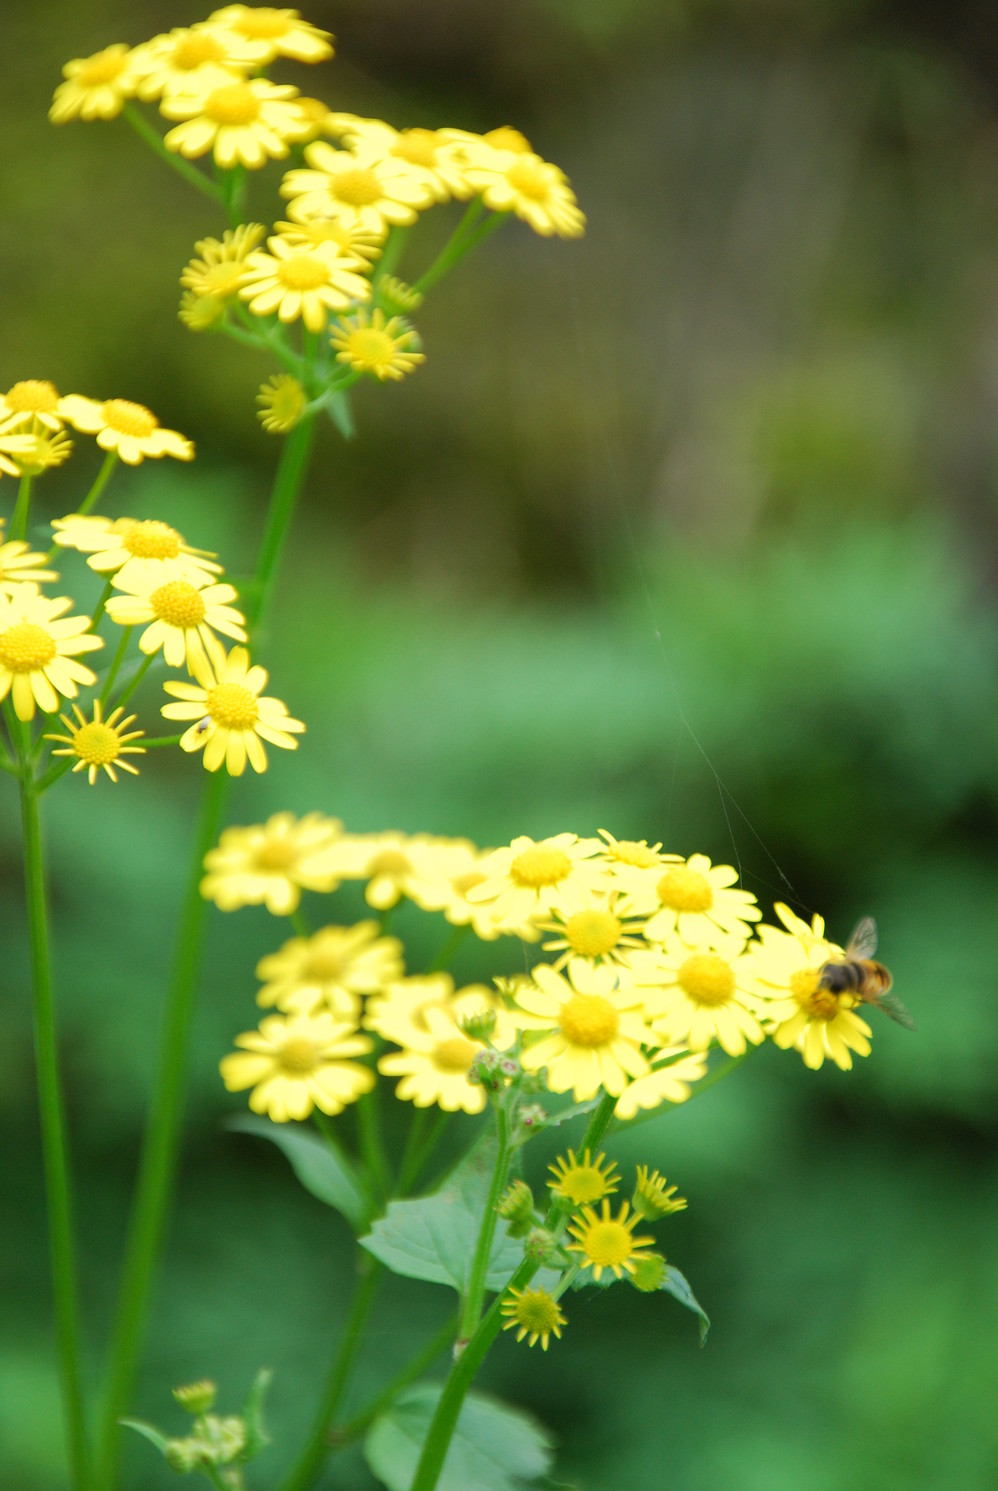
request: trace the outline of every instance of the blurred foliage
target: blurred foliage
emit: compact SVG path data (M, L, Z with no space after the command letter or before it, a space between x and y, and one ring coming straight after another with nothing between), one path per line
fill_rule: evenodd
M590 1491L670 1481L686 1491L991 1490L997 1473L994 1137L998 628L994 607L998 272L998 27L985 0L942 6L881 0L509 0L343 0L304 8L340 38L325 95L337 106L403 123L517 124L570 173L591 222L582 244L549 244L509 227L420 316L430 361L403 389L361 390L354 446L326 431L260 659L309 732L300 751L235 789L233 821L320 807L358 830L397 826L502 842L515 833L610 830L737 862L759 898L822 911L839 939L861 913L877 915L883 953L920 1028L915 1036L877 1019L873 1055L851 1074L806 1072L796 1058L766 1048L724 1086L610 1145L621 1165L651 1161L690 1197L665 1244L714 1320L706 1350L676 1303L619 1289L574 1303L566 1335L544 1358L503 1339L483 1386L531 1408L559 1438L558 1476ZM176 323L177 276L195 238L218 228L121 125L48 127L44 110L64 59L199 18L195 5L43 3L4 16L3 381L49 375L66 391L139 398L200 444L195 467L123 477L115 510L165 517L245 571L278 444L254 427L252 393L268 369ZM288 934L262 910L212 919L179 1200L137 1412L159 1420L170 1384L211 1374L237 1399L261 1363L274 1366L273 1447L257 1473L274 1478L305 1425L345 1307L348 1255L342 1224L298 1188L281 1157L220 1125L241 1104L221 1093L216 1061L254 1017L254 963ZM164 754L119 788L67 782L49 800L57 967L93 1339L107 1322L200 768ZM0 1285L9 1304L0 1354L0 1481L21 1491L55 1491L61 1476L48 1310L14 803L0 796L0 1148L5 1186ZM356 1403L444 1318L446 1292L394 1280L378 1311ZM415 969L430 964L445 928L407 911L400 919ZM73 506L87 478L84 454L40 489L53 516ZM462 977L516 968L518 947L463 948ZM127 1458L134 1487L173 1484L141 1444ZM328 1479L343 1491L373 1485L359 1453L349 1452ZM362 903L344 890L334 915L352 919Z

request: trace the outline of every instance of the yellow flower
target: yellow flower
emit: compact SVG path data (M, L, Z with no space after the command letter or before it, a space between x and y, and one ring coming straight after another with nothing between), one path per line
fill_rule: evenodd
M11 587L27 581L43 582L57 579L57 572L45 567L47 561L44 554L31 551L27 542L20 540L3 541L4 520L0 518L0 594L11 594Z
M326 104L317 98L300 95L295 101L295 106L303 122L307 127L307 133L302 137L304 141L311 141L330 131L331 112Z
M207 873L201 883L201 894L225 912L263 903L273 915L291 915L300 903L301 889L326 893L336 888L338 881L327 865L329 848L342 836L342 822L313 811L300 820L287 811L271 816L265 824L225 829L217 847L208 852L203 865Z
M645 928L645 937L652 942L665 942L673 933L692 948L713 946L721 950L739 951L751 932L750 924L759 920L761 913L752 894L734 887L739 875L732 866L712 866L706 855L694 854L686 861L668 865L662 875L657 868L628 879L628 890L635 908L653 912Z
M266 1114L275 1122L306 1119L314 1108L333 1116L373 1087L376 1078L370 1068L348 1058L370 1053L373 1044L369 1037L357 1033L354 1024L323 1013L316 1016L269 1016L261 1020L258 1031L241 1034L234 1042L241 1050L224 1058L219 1068L228 1092L253 1088L248 1104L255 1113Z
M380 936L377 922L369 919L348 928L329 925L308 938L297 937L287 941L279 951L263 958L257 966L257 977L265 982L256 999L262 1007L275 1006L284 1012L311 1013L323 1007L341 1017L359 1017L362 995L372 995L404 976L402 945L397 938Z
M194 454L194 445L176 431L161 428L157 419L146 407L128 400L114 399L102 402L77 395L69 395L60 400L60 412L79 432L96 435L98 446L107 451L115 451L122 460L131 465L139 464L145 457L171 456L177 459L190 460Z
M688 1207L686 1199L676 1194L677 1185L668 1185L665 1178L656 1170L650 1173L646 1165L638 1165L635 1190L632 1197L632 1204L637 1213L650 1222Z
M359 158L367 158L372 161L402 161L409 169L414 179L424 183L436 201L442 202L452 198L465 201L474 194L474 188L468 180L466 160L460 144L443 132L421 128L411 128L399 131L380 119L368 119L346 114L334 114L332 118L335 129Z
M224 232L221 240L209 237L195 242L195 257L187 264L180 277L180 284L200 296L223 301L236 295L246 276L246 260L264 239L266 231L262 224L249 223Z
M619 1280L623 1273L633 1274L637 1263L654 1240L653 1236L635 1237L632 1231L641 1218L637 1213L629 1217L629 1202L623 1201L617 1218L611 1217L609 1200L603 1200L599 1218L591 1206L583 1207L580 1217L571 1223L568 1230L576 1241L567 1245L569 1250L578 1252L582 1259L581 1267L591 1267L595 1278L598 1282L604 1270L610 1270Z
M125 517L114 520L102 516L72 514L52 522L56 545L89 554L88 566L100 574L119 572L120 580L145 569L149 561L169 561L180 567L185 577L196 584L222 572L222 568L208 552L192 548L177 530L158 520L137 520Z
M213 582L212 577L192 573L183 560L146 560L120 570L114 577L114 586L126 594L109 598L105 609L116 624L129 627L149 623L139 639L139 650L151 656L162 647L167 665L176 668L186 666L197 677L210 665L206 651L217 631L241 643L247 640L243 615L228 603L238 598L233 585Z
M259 696L269 676L261 666L251 666L247 648L236 646L226 655L213 647L211 662L206 659L193 670L199 684L167 681L163 689L182 702L163 706L161 712L167 719L195 721L180 739L181 748L189 753L204 749L204 767L212 772L224 765L230 775L241 776L247 761L257 773L265 771L268 763L263 740L284 749L297 749L295 734L305 731L304 724L288 715L285 704L275 698Z
M392 275L383 275L377 284L377 297L382 308L390 315L409 315L418 310L424 302L423 294L407 283Z
M362 261L371 261L379 257L387 228L377 233L346 225L334 218L313 217L303 222L279 221L274 225L275 231L291 246L315 248L325 244L333 244L345 254L352 255Z
M125 710L120 706L103 720L101 700L93 702L93 717L89 720L76 704L72 705L77 722L62 714L58 717L71 733L67 736L60 734L46 734L45 739L66 743L67 749L52 749L52 757L75 756L79 758L71 770L75 773L87 768L89 784L94 786L99 770L103 770L113 782L117 782L116 767L137 776L137 768L120 758L129 754L145 754L145 748L127 743L143 737L143 730L127 731L127 727L137 718L134 714L122 719Z
M466 147L469 161L466 171L468 180L480 194L486 207L497 212L513 212L541 235L569 238L581 236L585 228L585 218L563 172L537 155L516 150L498 150L487 144Z
M57 87L49 113L50 122L59 124L78 117L86 121L113 118L120 113L126 100L134 96L138 81L133 52L125 45L119 42L87 58L70 60L62 69L65 81Z
M36 476L65 462L73 452L73 443L63 431L53 432L43 428L32 433L13 438L25 441L16 450L17 463L22 474ZM4 438L0 436L0 444Z
M137 96L145 102L165 96L200 94L239 80L249 69L249 65L236 63L225 43L202 22L189 27L174 28L169 33L159 35L134 50L133 65L138 77Z
M750 993L745 956L724 957L709 945L694 949L674 935L662 947L632 955L628 961L638 986L645 990L649 1023L660 1038L660 1044L684 1044L692 1051L706 1050L716 1040L729 1055L743 1055L747 1042L760 1045L764 1034L756 1016L758 1000Z
M250 312L261 317L276 314L283 323L301 318L311 332L320 332L326 327L329 311L340 311L370 295L370 282L357 271L361 262L331 243L313 247L297 247L274 235L268 241L269 252L255 252L248 257L245 279L239 289L240 297L248 302Z
M483 940L493 941L503 934L536 938L533 928L495 920L488 906L471 905L467 898L469 892L488 878L482 868L486 855L468 840L434 840L433 854L421 854L413 876L407 882L406 895L424 910L442 911L446 919L454 926L471 925L476 936Z
M659 1049L652 1057L652 1069L649 1074L631 1083L619 1098L614 1110L615 1117L622 1120L633 1118L640 1110L653 1110L665 1102L676 1104L684 1102L690 1097L690 1085L704 1076L707 1070L707 1053L689 1054L684 1046Z
M492 851L481 864L485 879L467 893L469 902L489 909L495 921L518 926L535 922L550 915L553 905L567 906L570 896L583 895L604 882L605 866L593 857L600 846L597 840L580 840L576 834L564 833L536 842L527 836L516 837L508 847ZM538 941L539 933L535 928L529 940Z
M576 1101L586 1101L602 1088L615 1095L622 1093L629 1080L646 1075L650 1069L640 1047L655 1043L644 1021L642 995L619 969L578 958L570 960L564 975L543 964L532 969L531 981L517 985L513 1017L518 1025L539 1037L526 1045L521 1058L524 1069L535 1073L546 1066L548 1088L554 1092L573 1091Z
M528 1337L528 1346L533 1347L540 1338L543 1351L548 1349L550 1335L561 1338L561 1328L567 1323L559 1305L552 1295L540 1288L519 1290L512 1287L500 1307L501 1313L507 1317L503 1329L517 1329L517 1343Z
M57 711L59 694L71 699L77 696L77 684L91 685L96 682L95 673L75 660L75 654L103 647L101 638L88 634L91 619L82 616L66 617L62 614L73 605L71 598L49 598L41 595L37 583L24 583L9 588L5 594L0 594L0 701L10 693L17 718L25 722L33 718L36 705L45 715Z
M419 348L418 334L397 316L386 321L383 311L376 307L372 312L359 311L355 317L338 322L332 330L331 343L337 353L337 361L345 363L355 372L372 374L381 381L388 379L399 380L426 360Z
M288 155L289 143L304 138L309 128L294 105L298 90L289 85L275 85L259 77L229 83L203 94L164 98L159 108L168 119L181 121L163 137L166 148L189 158L197 158L212 150L215 163L226 170L240 164L252 169L262 167L270 158L279 159Z
M30 379L15 383L0 399L0 427L5 431L36 431L43 428L56 433L63 428L64 421L59 409L60 397L54 385L50 381Z
M187 289L182 295L178 312L179 319L193 332L198 333L207 331L218 324L224 317L226 312L226 301L211 295L200 296Z
M626 963L628 952L644 947L641 935L645 918L629 918L617 892L598 888L571 898L568 908L563 911L556 904L552 906L552 920L537 920L538 931L561 934L552 940L543 943L544 951L560 953L552 965L557 969L564 967L571 958L577 956L597 962Z
M661 842L649 846L646 840L638 841L618 840L605 829L599 829L599 835L606 841L599 852L609 865L615 879L619 878L626 884L628 875L633 878L632 872L654 870L660 865L664 867L670 862L679 862L681 857L673 854L663 854Z
M19 477L22 473L20 466L13 460L8 458L12 455L19 455L30 450L32 445L32 437L28 435L6 435L0 434L0 473Z
M461 1025L453 1005L427 1004L419 1011L424 1030L410 1029L402 1050L384 1055L378 1060L378 1070L385 1075L402 1077L396 1088L396 1096L421 1108L435 1104L445 1111L462 1111L472 1115L483 1112L487 1101L484 1089L480 1084L472 1085L467 1079L472 1063L479 1052L487 1049L484 1043L469 1037Z
M608 1161L605 1155L598 1155L595 1160L591 1159L590 1151L586 1148L581 1162L577 1160L573 1150L569 1149L566 1157L562 1156L547 1167L556 1178L548 1181L549 1188L557 1195L569 1200L576 1206L601 1200L617 1190L620 1178L614 1162Z
M344 835L332 851L331 860L339 879L369 881L364 894L368 904L380 911L388 910L409 894L412 887L432 873L440 853L438 841L427 835L410 836L399 832L387 832L373 835Z
M254 68L265 66L280 56L306 63L317 63L333 57L332 34L301 19L298 10L232 4L211 13L203 26L224 41L232 57Z
M419 212L433 205L434 197L428 186L402 161L376 161L352 151L336 149L322 141L307 146L304 153L308 167L286 173L280 189L282 196L292 199L288 215L300 223L314 217L335 219L345 226L382 237L393 224L410 225L416 221Z
M445 972L398 979L368 997L363 1026L400 1046L419 1045L430 1033L425 1014L431 1007L448 1013L462 1030L466 1021L479 1019L486 1013L495 1020L489 1043L500 1050L513 1044L516 1036L516 1025L493 991L483 985L469 985L456 992L453 978Z
M307 404L305 391L297 379L288 374L277 374L261 385L256 400L261 406L257 416L267 432L283 434L288 433L298 422Z

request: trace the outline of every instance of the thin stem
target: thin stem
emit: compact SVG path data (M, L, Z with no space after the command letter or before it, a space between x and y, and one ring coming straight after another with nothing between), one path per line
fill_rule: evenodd
M494 232L508 217L509 213L492 213L484 223L472 229L463 231L461 223L429 269L411 287L420 294L424 294L437 283L463 258ZM469 218L470 210L463 222Z
M290 913L289 919L296 934L301 938L308 939L311 935L309 923L300 906Z
M286 438L275 480L266 526L261 542L255 578L256 587L249 600L255 602L255 609L249 605L251 623L259 627L264 619L283 546L294 512L315 434L315 417L302 419Z
M149 654L144 657L132 677L114 703L116 707L124 706L138 687L145 675L156 660L156 654Z
M203 858L218 836L229 778L222 771L210 776L205 789L179 927L172 978L163 1015L158 1064L131 1215L111 1349L98 1454L98 1487L103 1491L113 1483L118 1443L117 1422L128 1406L175 1169L179 1145L188 1047L193 1014L206 903L199 893Z
M432 973L448 968L452 958L471 930L470 923L453 927L442 945L428 972Z
M100 692L100 700L102 704L106 703L125 657L132 631L132 627L124 627L108 673Z
M429 1130L420 1149L415 1149L408 1163L403 1163L397 1184L397 1194L406 1195L414 1188L427 1163L437 1146L441 1135L455 1115L444 1110L440 1110L434 1114Z
M118 463L119 458L116 450L112 450L106 453L104 460L92 485L76 512L75 516L83 516L91 512L99 500ZM56 557L61 546L53 543L46 557L49 562Z
M399 225L393 225L386 240L381 254L376 263L371 277L372 287L372 296L376 295L378 285L384 277L394 274L398 266L411 230Z
M503 1103L499 1101L494 1108L497 1129L498 1151L474 1254L459 1330L459 1340L468 1340L480 1324L489 1263L498 1217L497 1206L506 1182L511 1155L509 1114Z
M332 1448L344 1447L364 1434L368 1428L394 1400L403 1389L422 1375L452 1342L459 1318L454 1315L449 1318L421 1352L411 1360L383 1391L362 1410L341 1426L330 1430Z
M281 1491L307 1491L331 1450L329 1434L331 1422L340 1402L361 1341L364 1326L383 1272L382 1266L369 1255L362 1255L358 1265L360 1276L341 1339L331 1365L306 1446L282 1485Z
M382 1197L387 1197L390 1192L390 1176L380 1130L380 1114L378 1104L378 1086L361 1097L356 1106L358 1120L361 1155L372 1179Z
M97 626L104 613L106 605L114 590L113 580L109 579L105 583L97 602L91 618L90 631L96 631Z
M17 497L9 531L10 540L23 540L26 534L33 478L30 474L23 474L20 479Z
M90 1461L83 1406L80 1353L80 1326L67 1135L58 1061L40 819L36 785L29 779L26 760L21 779L21 806L24 840L24 867L33 991L36 1070L46 1190L53 1293L56 1319L60 1380L73 1488L83 1491L90 1485ZM29 735L26 725L21 728L22 757L26 756Z
M181 156L168 150L161 136L147 121L134 104L126 102L123 111L124 117L144 142L174 170L190 184L221 206L226 205L219 189L207 176Z

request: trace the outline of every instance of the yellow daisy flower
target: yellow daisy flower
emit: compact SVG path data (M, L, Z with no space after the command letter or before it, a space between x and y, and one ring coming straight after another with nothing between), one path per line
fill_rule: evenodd
M695 854L687 860L667 866L663 875L651 870L641 880L629 879L628 889L635 907L652 912L645 929L645 937L652 942L664 941L675 933L691 947L716 946L723 949L743 947L751 931L750 924L760 920L761 914L753 894L733 887L740 876L732 866L712 866L707 856Z
M432 873L440 853L438 842L429 835L409 835L394 831L371 835L344 835L331 853L338 877L345 880L367 880L365 898L369 905L382 912L388 910L409 894L412 887Z
M346 225L334 218L325 218L316 216L303 222L279 221L274 225L274 231L291 246L315 248L324 244L333 244L345 255L352 255L360 261L372 261L380 255L387 228L377 233Z
M66 617L62 614L74 604L69 597L52 598L41 595L37 583L24 583L9 588L0 598L0 701L10 694L17 717L23 721L32 720L36 706L46 715L57 711L59 694L71 699L77 696L77 684L93 685L96 681L95 674L76 660L75 655L103 647L102 639L89 633L90 618L81 616Z
M536 232L544 236L577 237L583 235L586 220L564 174L559 168L536 155L513 150L498 150L487 144L466 147L469 162L466 168L467 179L481 195L484 205L495 212L512 212L526 222Z
M262 384L256 398L261 407L257 415L265 430L272 433L285 434L295 427L304 412L307 402L305 391L297 379L288 374L279 374Z
M21 466L9 457L29 453L33 446L33 437L28 434L0 434L0 473L19 477L22 473Z
M20 540L3 541L4 519L0 518L0 594L10 594L12 586L28 581L43 582L58 579L56 571L46 568L46 555L31 551L27 542Z
M561 1156L548 1167L555 1179L546 1182L553 1193L570 1201L575 1206L592 1203L612 1194L617 1190L620 1178L614 1162L608 1161L606 1155L600 1154L592 1161L589 1149L585 1149L581 1163L570 1148L566 1156Z
M32 433L14 438L25 442L16 449L17 463L22 474L35 476L63 464L73 452L73 443L63 431L53 432L43 428ZM0 435L0 445L4 441Z
M60 397L54 385L50 381L30 379L17 382L4 394L0 396L0 427L5 431L35 431L43 428L55 433L63 429L64 421L59 409Z
M234 1043L242 1049L222 1059L220 1070L225 1086L230 1093L252 1088L248 1104L253 1112L268 1115L275 1123L308 1118L314 1108L333 1116L372 1088L376 1079L371 1068L350 1059L371 1052L373 1044L369 1037L359 1034L352 1022L339 1020L327 1012L314 1016L269 1016L261 1020L258 1031L241 1034Z
M407 163L397 160L376 161L352 151L336 149L323 141L306 146L304 154L308 167L291 170L285 174L280 190L282 196L290 198L289 217L301 223L313 217L335 219L347 227L383 237L391 224L410 225L416 221L419 212L433 205L434 195Z
M642 949L645 945L641 935L646 918L629 917L617 891L597 888L572 898L568 909L564 910L553 904L551 920L537 920L538 931L559 933L553 940L542 943L544 951L559 953L552 966L562 969L572 957L583 957L597 962L626 963L628 952Z
M638 1165L636 1175L636 1184L631 1203L639 1215L651 1222L686 1208L688 1203L685 1198L677 1195L677 1185L668 1185L665 1178L656 1170L650 1173L646 1165Z
M208 852L203 863L206 873L200 885L201 894L226 912L252 905L265 905L273 915L290 915L299 907L301 891L331 892L340 883L328 867L328 852L342 834L343 823L315 811L299 819L287 811L272 815L263 825L227 828L222 834L218 846Z
M545 1352L548 1348L550 1336L561 1337L561 1329L567 1322L557 1301L546 1291L540 1288L519 1290L512 1287L500 1307L501 1313L507 1318L502 1329L517 1329L516 1341L521 1342L527 1335L529 1347L533 1347L539 1339Z
M126 100L135 95L138 79L134 64L134 54L125 44L115 44L87 58L70 60L61 70L66 81L57 87L49 113L49 121L59 124L78 117L86 121L97 119L110 119L120 114Z
M492 851L482 862L485 880L467 893L471 905L489 906L494 920L519 926L549 917L555 903L565 909L574 897L584 895L604 882L605 866L594 858L600 845L595 839L583 840L573 833L564 833L536 842L527 836L517 837L508 847ZM535 928L529 940L538 941L539 933Z
M363 1021L364 1027L401 1046L418 1045L430 1033L425 1011L434 1008L448 1013L463 1030L465 1022L479 1020L484 1014L495 1018L489 1041L498 1049L507 1049L516 1039L516 1024L493 991L484 985L469 985L456 992L453 978L447 973L439 973L401 978L369 996Z
M330 341L337 354L337 361L345 363L354 371L373 375L383 382L387 379L399 380L426 360L424 355L419 349L419 335L398 316L386 321L383 310L376 308L372 312L359 311L355 317L335 323Z
M529 155L534 153L532 145L520 131L511 126L500 126L483 134L476 133L452 127L443 128L438 132L447 139L463 147L480 147L484 145L496 150Z
M161 428L157 419L146 407L128 400L113 399L102 402L77 395L68 395L60 400L60 412L79 432L96 435L98 446L107 451L114 450L123 461L134 466L147 457L159 458L167 455L182 460L191 460L194 454L194 444L175 431Z
M88 554L87 565L101 575L119 572L119 578L124 579L136 570L143 571L150 561L171 562L188 579L197 585L222 572L222 568L210 553L191 547L177 530L158 520L137 520L125 517L114 520L102 516L73 514L52 521L56 545Z
M317 63L333 57L332 34L301 19L299 10L231 4L211 13L204 26L223 41L233 58L256 69L267 65L279 57L284 57L305 63Z
M621 976L623 970L577 958L570 960L564 975L543 964L532 969L531 981L518 984L514 994L516 1008L511 1012L517 1025L537 1036L526 1045L521 1058L524 1069L534 1072L547 1067L547 1085L552 1092L573 1091L576 1101L586 1101L602 1089L619 1096L631 1080L647 1075L650 1069L640 1047L655 1043L644 1020L642 993Z
M406 163L415 178L424 183L438 203L452 198L464 201L474 195L474 188L468 180L466 159L460 145L445 132L421 128L396 129L379 119L369 119L347 114L333 114L332 120L335 130L359 158L366 156L372 161L397 160Z
M418 311L424 301L424 296L412 286L393 275L383 275L378 281L377 294L380 305L389 315L408 315Z
M187 264L180 277L180 284L201 297L209 297L221 301L234 297L245 280L247 258L265 238L266 230L262 224L248 223L224 232L221 240L210 237L195 242L195 257Z
M329 311L340 311L370 296L370 281L357 271L359 260L344 254L332 243L314 247L295 247L276 235L267 240L269 252L254 252L248 257L245 278L239 290L240 297L248 302L250 313L260 316L276 314L283 323L301 318L311 332L320 332L326 327Z
M218 324L225 317L227 306L226 300L210 295L200 296L187 289L182 295L178 311L178 317L192 332L199 333L207 331Z
M706 1050L716 1041L730 1055L743 1055L747 1041L757 1046L763 1040L763 1031L756 1016L758 1001L750 992L744 955L723 956L711 946L692 948L675 935L660 947L633 955L627 960L639 988L646 991L646 1007L649 1023L660 1038L660 1044L684 1044L693 1052Z
M240 79L250 70L250 65L237 63L223 41L204 22L190 27L179 27L158 36L136 48L133 54L133 66L138 77L136 96L145 101L178 95L202 94Z
M322 100L307 96L299 96L295 101L295 106L304 124L307 128L307 132L302 138L306 143L316 139L322 134L330 132L331 110Z
M102 702L98 699L93 702L93 716L89 720L76 704L72 706L76 721L60 713L59 720L69 729L70 735L46 734L45 739L66 743L66 749L52 749L52 757L77 756L78 760L71 770L75 773L87 768L89 785L95 785L99 769L103 770L113 782L117 782L116 768L137 775L137 768L121 758L128 754L145 754L145 748L127 743L143 737L143 730L128 731L127 727L137 718L134 714L123 718L124 707L116 708L106 719L102 718Z
M259 696L269 676L260 665L251 666L248 649L237 645L226 655L213 647L211 660L198 663L193 672L199 683L164 682L164 690L182 702L162 706L161 713L168 719L195 721L180 739L181 748L187 752L204 751L204 768L214 772L224 764L229 775L241 776L247 761L258 774L268 768L263 740L284 749L297 749L295 734L305 731L305 725L287 714L286 706L275 698Z
M413 1102L416 1107L426 1107L435 1104L445 1111L462 1111L472 1115L482 1112L488 1100L481 1084L472 1085L466 1078L476 1055L487 1048L484 1043L469 1037L461 1025L453 1009L427 1003L420 1011L425 1031L411 1030L403 1050L387 1053L378 1060L378 1069L383 1075L402 1078L394 1092L400 1100Z
M825 962L843 959L843 948L825 939L823 919L816 916L810 926L795 916L788 907L778 903L776 911L786 930L764 925L758 929L759 940L746 955L750 988L765 1001L764 1018L767 1030L778 1047L800 1051L807 1066L818 1070L828 1056L843 1070L850 1070L854 1053L861 1056L869 1055L871 1028L855 1011L857 1000L852 992L838 993L820 986L820 975Z
M635 1117L639 1111L655 1109L665 1102L676 1104L684 1102L689 1098L691 1084L699 1080L707 1073L707 1053L688 1054L685 1047L660 1048L652 1057L652 1070L629 1085L618 1099L614 1111L615 1117L624 1121Z
M163 98L160 111L169 119L181 121L164 136L164 146L188 158L197 158L212 150L216 165L226 169L239 165L252 169L260 168L270 159L281 159L289 153L289 143L301 140L308 132L308 126L294 105L298 90L289 85L276 85L261 78L252 78L226 84L203 94Z
M207 649L218 632L241 643L247 640L243 614L228 603L238 598L231 584L213 582L211 577L201 574L192 575L183 560L147 560L119 570L112 580L115 587L126 594L111 597L106 604L107 615L117 624L128 627L146 625L138 643L140 651L151 656L162 647L166 663L173 668L185 667L198 677L209 664Z
M490 907L469 904L467 897L470 890L486 881L487 876L482 868L486 855L470 842L463 840L436 840L434 844L434 854L420 855L414 875L407 884L407 896L424 910L443 912L447 921L456 926L470 925L478 938L489 941L496 940L502 934L537 938L532 926L509 924L493 919Z
M615 880L619 879L625 886L629 878L634 879L633 873L654 870L671 862L681 862L681 856L661 853L663 845L659 842L649 846L647 841L618 840L605 829L599 829L599 835L605 842L600 851L601 856L608 864ZM642 883L645 877L639 874L638 883Z
M629 1217L629 1203L624 1201L616 1218L611 1217L609 1200L603 1200L599 1218L592 1206L584 1206L580 1216L569 1225L569 1232L575 1241L567 1245L569 1251L575 1251L581 1255L581 1267L590 1267L597 1282L605 1270L612 1271L619 1280L624 1273L633 1274L637 1263L655 1239L651 1236L635 1238L633 1230L641 1219L637 1213Z
M257 996L259 1006L275 1006L284 1012L311 1013L323 1007L339 1017L359 1018L362 995L372 995L401 979L404 973L403 946L397 938L380 936L377 922L368 919L351 927L326 926L309 938L297 937L286 942L280 950L261 959L255 973L264 983Z

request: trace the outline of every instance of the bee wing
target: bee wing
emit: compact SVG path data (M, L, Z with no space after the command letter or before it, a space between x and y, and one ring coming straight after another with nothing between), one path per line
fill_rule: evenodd
M845 952L846 960L871 958L874 954L877 946L877 928L874 919L870 917L864 917L856 926L851 936Z
M876 998L875 1005L897 1023L909 1030L916 1031L917 1027L906 1007L892 992L884 991Z

